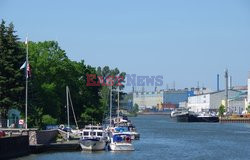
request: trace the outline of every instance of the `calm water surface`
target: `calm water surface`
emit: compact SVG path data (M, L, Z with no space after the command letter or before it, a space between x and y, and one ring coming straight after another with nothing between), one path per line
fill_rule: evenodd
M250 160L250 124L243 124L229 123L225 124L215 123L177 123L173 121L167 116L150 116L139 116L135 118L130 118L136 126L141 135L141 139L138 141L134 141L135 151L131 152L109 152L105 151L99 152L86 152L82 151L74 152L57 152L38 154L33 154L26 157L18 158L18 160L96 160L151 160L174 159L183 160L188 159L192 160L196 159L203 160L209 159L216 160Z

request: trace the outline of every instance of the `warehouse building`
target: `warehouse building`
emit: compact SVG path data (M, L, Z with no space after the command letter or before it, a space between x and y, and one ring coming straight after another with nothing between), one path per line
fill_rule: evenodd
M190 111L198 112L205 111L218 111L219 107L222 103L222 100L225 100L225 91L219 91L217 92L213 92L199 95L188 97L188 102L187 107L190 108ZM229 99L239 96L241 93L241 91L234 90L230 90L229 89L228 94Z

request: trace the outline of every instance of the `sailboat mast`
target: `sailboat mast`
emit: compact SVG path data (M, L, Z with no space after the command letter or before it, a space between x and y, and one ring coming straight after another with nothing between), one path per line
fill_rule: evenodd
M66 86L66 92L67 106L67 116L68 126L68 130L70 125L69 122L70 124L69 119L69 105L68 92L68 86ZM67 132L67 139L69 139L69 132Z
M75 114L73 105L71 97L70 89L68 89L69 98L71 107L73 114L74 119L77 129L79 129L78 124L76 119L76 115Z
M120 90L119 89L119 85L118 88L118 113L117 114L119 118L120 107L119 106L119 94Z
M111 128L111 124L112 112L112 86L110 86L110 126Z
M25 129L29 128L28 127L27 116L28 102L28 68L27 68L29 63L28 60L28 40L26 36L26 42L25 40L26 48L26 66L25 71L26 69L25 73L27 74L25 74L26 78L25 76L26 80L25 95Z

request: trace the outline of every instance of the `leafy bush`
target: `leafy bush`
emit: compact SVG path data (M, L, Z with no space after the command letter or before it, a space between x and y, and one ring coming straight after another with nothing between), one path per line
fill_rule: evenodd
M219 116L223 116L225 112L225 106L224 105L220 105L219 110Z
M43 115L42 118L42 124L45 125L53 125L57 124L57 119L54 118L49 115Z

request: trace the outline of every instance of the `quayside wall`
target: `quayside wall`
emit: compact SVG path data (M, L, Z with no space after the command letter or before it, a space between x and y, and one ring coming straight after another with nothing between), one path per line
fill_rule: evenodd
M26 134L26 136L20 136L6 137L0 138L0 160L3 160L18 157L28 155L30 151L29 144L29 138Z

